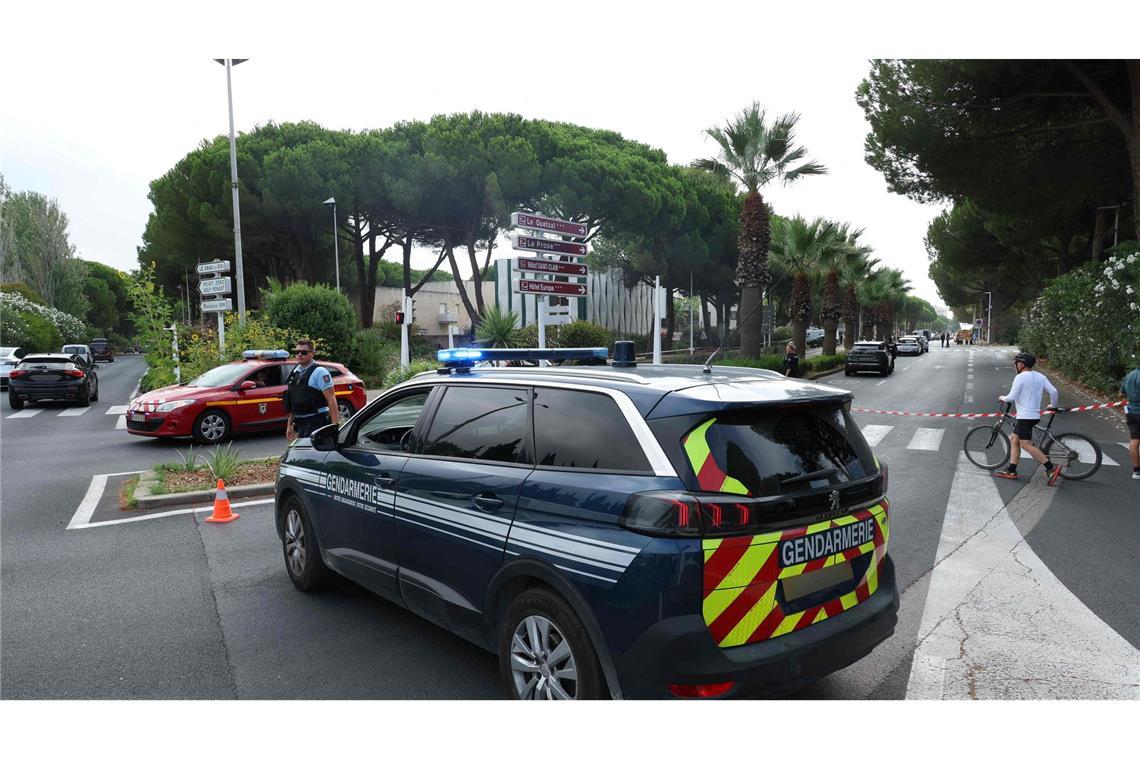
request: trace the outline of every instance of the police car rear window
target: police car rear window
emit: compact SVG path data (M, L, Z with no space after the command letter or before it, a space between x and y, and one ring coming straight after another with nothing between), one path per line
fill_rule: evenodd
M432 421L421 452L428 455L465 458L497 462L530 463L530 442L529 391L521 388L454 386L447 388Z
M872 453L846 409L839 404L779 407L765 407L717 413L690 430L683 441L690 464L702 490L739 492L739 484L751 495L759 497L798 493L829 485L840 484L870 476L877 471ZM725 484L735 480L738 484L726 488Z
M537 387L534 391L534 423L537 464L541 466L644 472L652 471L641 446L617 405L610 397L597 393Z

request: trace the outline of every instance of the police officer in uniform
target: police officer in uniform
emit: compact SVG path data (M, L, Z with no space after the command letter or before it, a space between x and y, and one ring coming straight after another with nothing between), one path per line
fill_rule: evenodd
M289 414L286 432L287 440L291 441L299 437L309 437L313 431L332 423L339 424L339 414L330 373L314 361L314 346L311 340L299 340L294 352L299 362L287 379L286 408Z

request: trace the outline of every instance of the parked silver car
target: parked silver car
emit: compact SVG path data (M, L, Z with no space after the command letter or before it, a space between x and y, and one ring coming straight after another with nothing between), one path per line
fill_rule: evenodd
M11 371L25 355L26 351L20 347L0 347L0 388L8 388L9 376Z

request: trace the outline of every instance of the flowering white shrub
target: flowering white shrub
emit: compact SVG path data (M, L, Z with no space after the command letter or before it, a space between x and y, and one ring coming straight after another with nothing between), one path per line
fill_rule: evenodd
M86 340L89 336L90 329L84 322L76 317L53 308L32 302L19 293L11 292L0 292L0 310L8 314L15 312L31 313L43 318L55 326L59 332L64 342L81 342Z
M1140 243L1129 242L1110 249L1105 262L1091 262L1051 281L1031 308L1030 321L1021 331L1020 342L1025 349L1049 358L1052 365L1090 386L1109 393L1115 392L1124 373L1140 364L1140 267Z

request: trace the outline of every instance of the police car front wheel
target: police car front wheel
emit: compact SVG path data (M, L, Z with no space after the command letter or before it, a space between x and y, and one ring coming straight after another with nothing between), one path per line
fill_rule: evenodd
M560 596L544 588L526 590L512 601L500 625L499 653L501 674L510 696L523 700L579 700L604 698L606 694L600 665L584 627L571 608Z
M315 591L327 587L334 579L334 573L325 565L308 516L303 506L295 496L288 496L285 506L282 535L282 548L287 571L292 582L301 591Z

